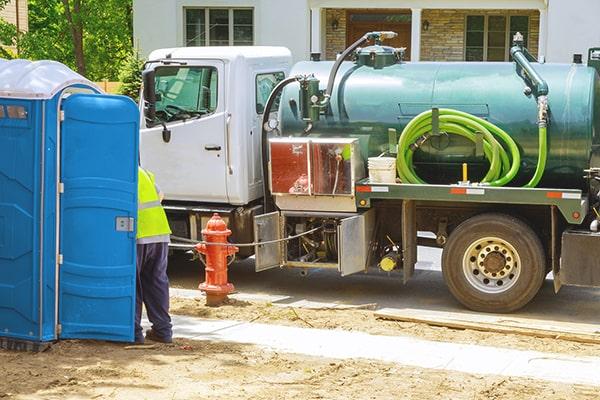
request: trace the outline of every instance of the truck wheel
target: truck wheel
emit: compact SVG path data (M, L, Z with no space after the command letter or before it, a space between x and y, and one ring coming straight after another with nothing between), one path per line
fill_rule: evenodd
M530 227L520 220L508 215L496 213L480 214L469 219L458 226L451 234L443 250L442 261L442 268L445 281L453 296L465 306L476 311L499 313L506 313L520 309L533 299L539 290L545 277L545 256L540 240Z

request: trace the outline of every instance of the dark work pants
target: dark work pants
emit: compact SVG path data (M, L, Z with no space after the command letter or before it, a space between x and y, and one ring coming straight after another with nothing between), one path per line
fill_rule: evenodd
M143 339L143 331L141 325L142 302L144 303L147 312L148 318L152 324L152 329L159 337L172 338L172 330L171 319L169 315L169 283L167 275L168 255L168 243L151 243L149 244L137 244L136 312L135 333L136 340Z

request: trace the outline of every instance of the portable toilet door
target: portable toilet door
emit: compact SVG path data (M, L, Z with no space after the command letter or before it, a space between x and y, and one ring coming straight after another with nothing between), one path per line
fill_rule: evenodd
M127 97L102 95L95 85L61 64L47 61L31 62L22 60L0 61L0 345L20 348L20 343L38 344L62 338L85 338L132 341L135 303L135 220L137 212L138 112L136 105Z
M136 242L135 223L137 207L138 148L139 114L137 106L131 99L121 96L74 94L65 99L62 104L63 118L60 135L60 213L59 336L63 338L82 338L127 341L134 341L135 290L136 284Z

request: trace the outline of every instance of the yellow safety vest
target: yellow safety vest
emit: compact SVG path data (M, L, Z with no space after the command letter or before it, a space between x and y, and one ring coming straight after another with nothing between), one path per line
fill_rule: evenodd
M155 178L153 174L139 167L138 170L138 214L137 239L146 238L156 236L161 236L170 235L171 232L165 212L161 205L159 195L157 192L155 184Z

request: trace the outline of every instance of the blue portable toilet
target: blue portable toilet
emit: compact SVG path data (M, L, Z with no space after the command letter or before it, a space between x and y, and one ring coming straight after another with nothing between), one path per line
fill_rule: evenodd
M135 221L137 215L137 183L139 112L135 103L127 97L102 94L97 86L60 63L50 61L0 60L0 344L4 347L40 346L61 338L83 338L133 342L135 299Z

